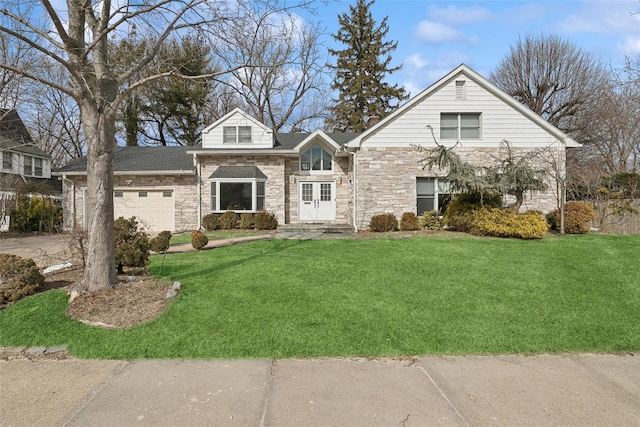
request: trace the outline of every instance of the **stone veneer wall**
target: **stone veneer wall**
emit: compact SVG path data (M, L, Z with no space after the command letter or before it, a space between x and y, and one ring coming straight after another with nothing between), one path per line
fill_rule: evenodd
M275 214L280 224L286 222L285 205L285 157L275 156L245 155L247 156L230 155L228 156L200 156L201 168L201 181L200 183L202 191L201 211L202 217L210 212L210 203L211 191L209 178L219 166L256 166L267 176L267 180L265 184L265 210Z
M164 189L172 189L174 193L175 213L175 231L185 231L194 230L197 225L197 179L195 175L163 175L159 176L119 175L114 178L114 188L119 189L143 190ZM83 229L83 190L87 184L86 177L82 176L69 177L75 182L75 229ZM71 216L72 208L72 184L67 180L63 180L63 222L65 231L72 231L73 221ZM130 185L126 182L130 180Z
M410 148L393 147L389 148L365 148L357 153L357 209L358 229L366 229L373 215L385 213L393 213L399 220L404 212L416 212L416 178L446 176L446 174L439 171L424 170L419 160L425 156ZM547 212L557 208L558 202L555 181L551 177L548 181L549 189L542 193L527 194L520 212L533 209ZM486 165L493 164L500 151L496 148L460 148L455 150L464 161L477 165ZM556 153L558 164L564 164L564 151L560 155ZM538 165L542 168L548 168L542 158ZM505 198L505 204L512 202L514 198Z

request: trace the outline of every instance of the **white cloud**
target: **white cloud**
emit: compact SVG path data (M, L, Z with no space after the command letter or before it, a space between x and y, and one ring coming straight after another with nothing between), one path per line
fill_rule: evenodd
M640 32L640 14L631 14L640 7L640 3L630 2L611 1L607 2L601 1L590 1L576 4L581 6L573 13L558 23L558 29L564 32L571 33L590 33L611 35L614 34L625 34L631 32L636 33Z
M438 44L448 42L464 41L466 37L463 33L450 26L432 21L425 20L420 22L416 30L417 37L424 42Z
M619 46L620 49L625 55L632 56L640 54L640 37L628 37L623 44Z
M402 70L404 78L402 85L413 97L423 90L448 73L457 66L468 61L468 56L458 52L452 52L444 55L440 55L435 59L427 58L421 53L414 54L405 59Z
M469 24L487 22L493 20L493 13L487 9L479 6L475 6L467 8L461 8L454 5L450 5L444 8L433 5L429 7L428 12L430 18L436 21L457 25L462 24Z

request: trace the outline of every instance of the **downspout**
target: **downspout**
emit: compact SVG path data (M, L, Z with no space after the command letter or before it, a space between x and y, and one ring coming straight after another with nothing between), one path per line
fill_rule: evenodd
M196 163L197 181L197 189L198 187L197 196L197 225L196 229L199 230L201 229L201 205L202 193L201 170L201 164L196 154L194 154L194 159Z

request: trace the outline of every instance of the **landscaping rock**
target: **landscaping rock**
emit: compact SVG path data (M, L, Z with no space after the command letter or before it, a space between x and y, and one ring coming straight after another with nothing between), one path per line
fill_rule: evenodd
M68 350L66 346L52 346L48 348L47 348L44 353L47 354L53 354L60 353Z
M176 290L177 291L181 289L181 282L175 281L173 284L172 289Z
M172 299L176 297L178 293L177 290L176 290L172 288L168 290L166 295L166 299Z
M39 355L44 354L47 349L46 347L30 347L26 349L25 354L28 355Z

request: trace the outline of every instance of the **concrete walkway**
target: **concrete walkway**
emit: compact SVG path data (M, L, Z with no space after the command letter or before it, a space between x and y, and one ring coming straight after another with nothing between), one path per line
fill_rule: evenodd
M121 361L16 359L0 362L0 424L6 426L341 426L640 426L640 357L632 355L541 355L537 356L461 357L420 357L415 359L217 360L212 361L192 360Z

